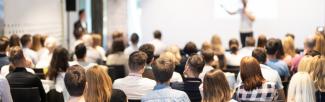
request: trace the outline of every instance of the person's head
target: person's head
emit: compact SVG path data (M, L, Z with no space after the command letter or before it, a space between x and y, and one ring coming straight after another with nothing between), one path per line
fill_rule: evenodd
M307 36L304 41L304 49L308 51L313 50L313 49L315 45L315 41L313 37L311 36Z
M20 46L20 37L16 34L14 34L10 36L9 41L9 47Z
M86 14L84 9L81 10L80 9L78 15L79 13L79 19L83 21L87 20L86 19Z
M213 35L211 40L212 48L217 54L223 54L224 53L224 49L222 45L221 39L218 35L214 35L214 37Z
M102 45L102 36L99 34L92 34L93 42L93 47L100 46Z
M315 90L312 79L311 79L309 74L305 72L297 72L297 73L293 75L290 81L290 83L288 88L288 92L287 101L290 102L294 102L298 101L303 102L315 102Z
M70 96L74 96L77 97L82 96L86 85L86 79L85 70L82 66L78 65L74 65L68 68L64 77L64 83L68 92Z
M32 40L33 40L31 49L35 51L38 51L43 47L41 41L41 37L43 37L39 34L35 34L34 36L33 34Z
M259 35L258 38L257 43L257 47L265 48L265 46L267 42L267 37L266 36L262 34L263 35Z
M266 46L265 45L267 52L267 54L270 55L275 55L280 52L279 49L281 48L279 47L283 45L280 43L281 44L277 43L277 39L273 38L272 38L268 40Z
M313 56L312 56L307 55L303 57L300 61L298 65L298 67L297 71L300 72L305 72L309 73L313 71L311 70L314 69L310 66L313 59Z
M174 61L172 59L164 57L160 57L153 63L152 68L155 79L158 83L168 83L170 80L173 74L175 67Z
M166 52L169 52L173 54L176 61L175 63L176 65L180 64L181 58L182 58L180 52L180 48L176 45L172 45L166 48Z
M276 54L276 58L279 59L283 59L285 56L284 49L283 48L281 39L276 39L277 46L278 44L279 46L278 53Z
M159 58L169 59L172 60L175 65L179 64L180 62L175 56L172 52L162 52L164 53L160 54Z
M222 71L218 69L214 70L212 70L206 73L203 80L203 94L204 92L202 99L203 101L201 102L229 102L227 101L231 100L231 90L226 78L226 77Z
M245 43L247 47L254 47L255 45L255 41L254 37L246 37Z
M325 45L324 47L325 43L325 40L323 35L318 33L319 34L315 34L314 37L315 43L314 50L318 51L319 52L323 55L325 55Z
M153 62L154 56L154 51L155 49L153 45L151 44L143 44L143 45L139 47L139 51L141 51L145 53L146 53L147 57L146 63L147 65L151 64L152 60Z
M9 50L9 60L13 66L25 66L25 68L28 62L25 57L22 50L19 46L13 46L15 47L10 47Z
M131 38L130 36L130 40L133 45L137 45L139 41L139 37L137 33L132 33Z
M94 44L93 37L90 35L87 34L82 36L82 40L86 47L93 47Z
M144 68L146 64L146 61L148 57L147 57L146 53L145 53L141 51L136 51L132 53L131 53L129 57L128 64L131 72L137 73L141 73L141 75L144 71Z
M203 43L201 47L201 51L202 50L212 49L212 45L207 41L203 42Z
M266 61L267 60L267 56L266 52L264 48L258 48L254 49L252 53L252 57L254 57L260 64L264 64Z
M214 52L212 49L208 49L206 50L202 50L201 53L206 63L206 64L210 63L214 61L214 55L215 57Z
M78 60L79 59L85 59L87 51L87 50L86 46L82 43L78 44L75 48L75 54Z
M112 83L111 79L106 72L105 68L101 66L96 65L87 70L86 75L86 80L87 82L84 96L86 101L87 102L110 102L111 97L112 93Z
M294 39L291 38L293 37L286 37L282 40L283 48L285 55L288 55L294 57L296 55L294 43Z
M4 36L0 36L0 52L7 52L9 45L9 41L8 37Z
M157 30L156 31L155 30L153 34L155 39L157 39L161 40L162 36L162 35L161 31Z
M311 63L311 67L315 68L314 69L312 73L313 73L312 76L314 77L312 77L314 81L315 86L317 90L325 90L325 68L324 70L325 66L325 57L323 56L317 56L313 58L313 62Z
M289 37L293 39L294 40L295 39L295 35L291 33L287 33L285 36L285 37Z
M113 41L122 40L123 42L124 38L124 33L121 31L114 31L112 35L112 39Z
M117 41L113 41L112 46L112 53L114 53L123 52L125 48L124 43L124 42L120 40L115 40Z
M242 0L242 3L244 8L247 7L247 0Z
M191 42L189 42L184 46L183 51L185 54L189 55L189 56L197 53L198 51L196 44L190 41Z
M51 59L48 71L48 78L51 80L55 80L55 79L57 76L59 72L66 72L66 70L69 66L68 62L69 58L69 54L68 50L64 48L59 46L60 47L55 48L52 56L52 59Z
M52 37L47 37L44 43L45 48L46 48L51 52L53 52L56 47L59 46L58 40L56 38Z
M253 57L243 57L240 63L240 76L242 80L243 85L245 90L252 90L258 87L262 86L262 85L265 80L263 76L262 75L260 66L258 61Z
M199 75L202 71L205 64L204 58L201 55L195 54L191 56L190 56L187 61L185 67L184 74L189 75L194 75L194 77L198 77Z
M27 48L31 48L32 46L32 36L29 34L25 34L21 37L20 41L22 45L22 47Z
M231 52L231 53L236 54L239 49L239 43L237 39L230 39L229 42L229 48Z

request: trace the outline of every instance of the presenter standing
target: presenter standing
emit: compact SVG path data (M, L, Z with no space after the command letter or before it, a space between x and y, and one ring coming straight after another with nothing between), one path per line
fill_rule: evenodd
M86 16L85 9L84 11L83 9L79 11L79 17L78 22L77 20L74 24L74 33L73 31L75 39L77 40L81 38L83 34L87 33L87 27L86 20Z
M240 13L240 19L241 17L240 24L240 28L239 33L240 31L240 36L242 47L245 47L245 42L247 37L253 37L253 22L255 21L255 17L247 8L247 0L242 0L243 7L239 9L235 12L231 12L227 10L226 10L229 14L233 15L238 13L239 15Z

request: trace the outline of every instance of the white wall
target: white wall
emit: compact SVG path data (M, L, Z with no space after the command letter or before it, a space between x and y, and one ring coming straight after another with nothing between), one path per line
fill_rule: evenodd
M143 42L146 42L153 38L152 32L157 29L161 30L163 33L163 40L169 44L177 44L182 47L187 41L194 41L199 47L204 40L210 40L210 37L214 34L219 34L222 38L225 48L229 39L235 37L239 37L238 31L239 27L239 17L237 16L226 18L218 18L214 17L214 0L141 0L142 15L141 19L143 36ZM301 48L303 45L302 39L306 36L313 33L318 25L325 25L325 0L277 0L277 17L273 19L257 19L254 25L255 36L261 33L265 33L270 37L283 37L288 32L294 33L296 36L296 45Z

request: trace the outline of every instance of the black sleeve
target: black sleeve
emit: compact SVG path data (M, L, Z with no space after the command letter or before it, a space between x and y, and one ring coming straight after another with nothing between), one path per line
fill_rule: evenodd
M41 102L46 102L46 94L41 81L38 77L35 77L35 79L37 86L38 87L41 99Z
M110 102L127 102L127 97L125 93L121 90L117 89L113 89L112 92L111 98Z

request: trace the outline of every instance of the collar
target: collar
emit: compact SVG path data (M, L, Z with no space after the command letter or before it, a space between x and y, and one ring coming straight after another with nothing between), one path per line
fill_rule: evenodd
M12 72L27 72L26 68L22 67L16 67L14 71Z
M154 90L158 90L168 88L170 88L169 84L163 83L158 83L157 81L156 87L155 85Z
M132 73L129 73L128 77L129 76L142 77L142 74L134 73L130 72Z
M200 82L201 84L202 80L199 78L184 78L183 81L186 82Z

